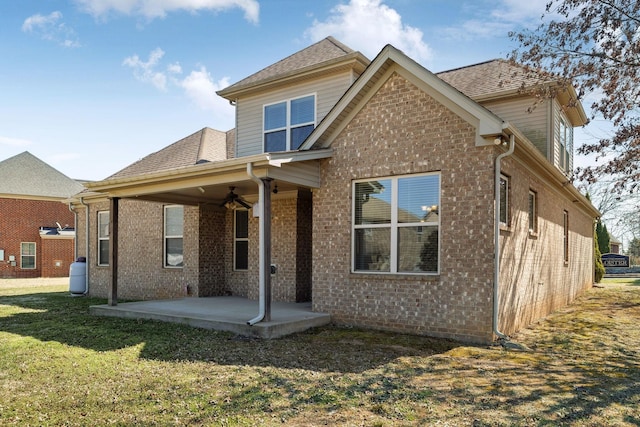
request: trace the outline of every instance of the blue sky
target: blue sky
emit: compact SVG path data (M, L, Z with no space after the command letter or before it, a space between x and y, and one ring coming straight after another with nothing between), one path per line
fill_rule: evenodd
M389 42L432 71L436 72L506 56L514 46L507 36L509 31L538 25L546 0L291 0L22 0L0 2L0 161L27 150L73 179L101 180L135 161L207 126L226 131L234 126L233 108L215 92L329 35L372 58Z

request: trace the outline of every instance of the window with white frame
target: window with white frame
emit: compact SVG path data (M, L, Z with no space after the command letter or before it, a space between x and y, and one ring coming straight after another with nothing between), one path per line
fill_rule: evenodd
M164 206L164 267L171 268L183 267L183 232L184 210L183 206L179 205Z
M564 210L563 213L563 244L564 260L565 264L569 262L569 215L568 211Z
M559 145L559 168L565 172L570 173L572 167L571 160L573 145L573 128L568 125L567 121L564 117L560 116L559 121L558 139Z
M403 273L426 274L439 272L439 231L440 201L440 173L429 173L368 180L356 180L353 185L353 246L352 268L354 272Z
M510 202L509 198L510 188L510 179L508 176L501 174L500 179L500 194L499 217L500 225L509 226L509 218Z
M537 225L538 221L537 214L537 193L530 189L528 197L528 222L529 230L532 234L537 232Z
M247 210L235 210L234 233L234 270L238 270L242 271L248 269L248 251L249 237L248 233L249 215Z
M32 242L22 242L21 246L20 269L36 269L36 243Z
M264 106L264 118L263 122L264 142L264 152L272 152L294 150L298 149L300 146L313 130L315 126L315 94L267 105Z
M99 266L105 266L109 265L109 231L110 211L99 211L97 214L97 225L98 249L97 253Z

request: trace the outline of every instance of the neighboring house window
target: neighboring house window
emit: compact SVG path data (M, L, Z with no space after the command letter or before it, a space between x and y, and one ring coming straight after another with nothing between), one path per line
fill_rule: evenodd
M174 268L183 266L183 233L184 207L179 205L164 206L164 267Z
M510 188L510 178L505 175L500 175L500 196L499 217L500 223L505 226L509 226L509 220L510 202L509 198Z
M567 210L563 211L564 214L563 227L564 230L563 235L564 261L566 263L570 262L569 261L569 214Z
M309 95L304 97L289 100L264 106L264 152L272 152L294 150L298 149L313 130L315 126L315 95Z
M109 265L109 231L110 211L100 211L97 218L98 222L98 265L105 266Z
M248 245L249 241L248 230L249 216L247 210L235 210L234 233L234 270L248 270Z
M21 269L36 269L36 243L32 242L21 242Z
M356 181L353 186L353 272L414 273L418 274L431 273L438 273L439 259L440 175L437 173L425 174Z
M530 189L528 197L528 213L529 231L533 233L537 233L537 225L538 221L537 214L537 193Z

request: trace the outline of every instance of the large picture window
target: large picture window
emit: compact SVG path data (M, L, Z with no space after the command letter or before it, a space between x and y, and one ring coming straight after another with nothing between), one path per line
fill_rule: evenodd
M21 242L21 246L20 269L36 269L36 243L32 242Z
M234 270L248 270L248 245L249 241L248 230L249 216L247 210L235 210L234 233Z
M439 227L440 205L440 177L438 173L425 174L356 181L353 186L353 272L404 273L422 274L439 272Z
M264 152L272 152L294 150L298 149L313 130L315 126L315 94L263 106L264 107Z
M101 211L97 213L98 233L98 265L103 266L109 265L109 227L110 215L109 211Z
M184 211L183 206L178 205L164 206L164 266L170 268L183 267L183 223Z

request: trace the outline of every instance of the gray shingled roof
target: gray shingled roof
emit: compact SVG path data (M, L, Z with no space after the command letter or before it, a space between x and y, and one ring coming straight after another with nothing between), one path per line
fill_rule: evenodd
M358 53L332 37L330 36L275 63L251 75L224 89L217 92L220 96L242 89L253 86L259 83L276 79L279 77L289 75L301 70L311 68L315 66L335 60L345 56Z
M68 177L33 155L27 151L0 162L0 195L32 196L65 199L83 190L84 186L77 181Z
M223 160L227 159L227 133L209 128L203 128L203 129L145 157L119 171L107 178L107 179L133 176L142 174L174 169L187 166L191 166L199 163Z
M502 93L515 92L523 87L531 87L546 82L553 81L542 73L534 73L523 67L515 65L505 60L499 59L489 61L438 73L437 76L469 97L476 100Z

